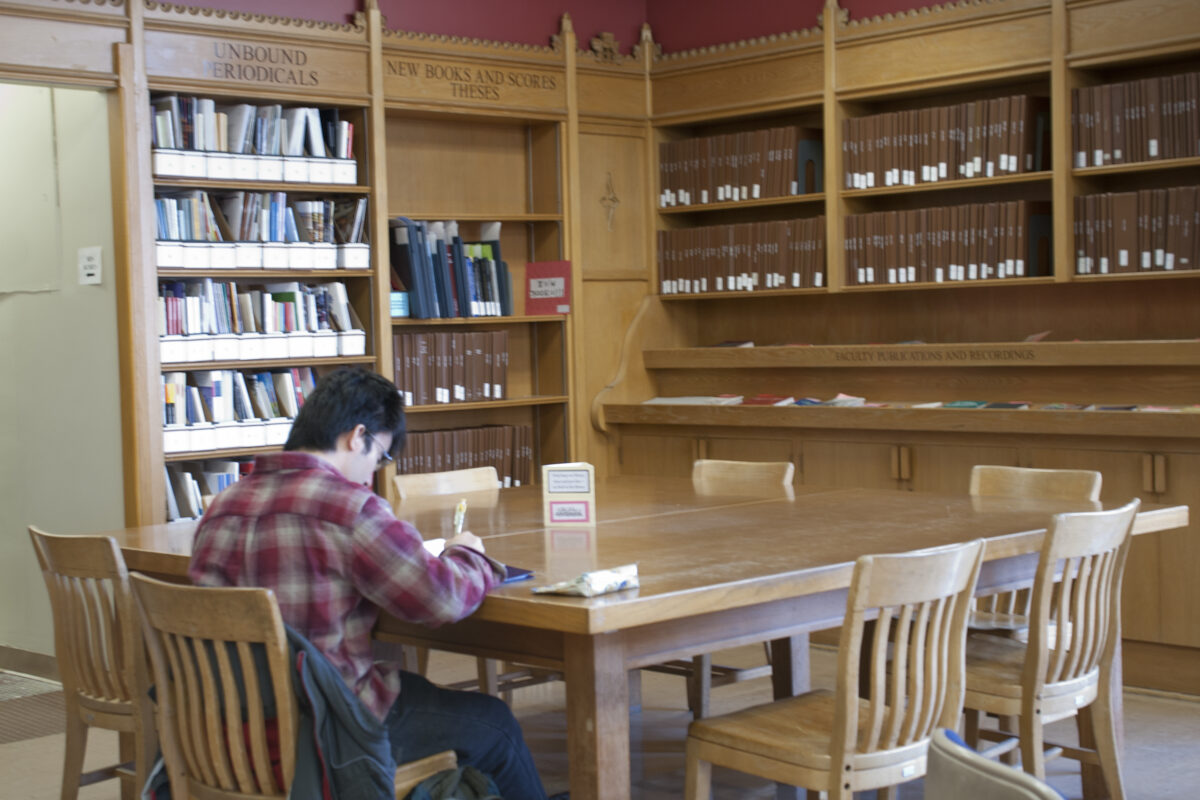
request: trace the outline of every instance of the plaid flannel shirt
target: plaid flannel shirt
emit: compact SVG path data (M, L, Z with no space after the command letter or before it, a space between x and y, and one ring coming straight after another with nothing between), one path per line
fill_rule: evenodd
M370 635L382 610L404 620L435 626L465 618L477 608L489 590L503 579L502 568L482 554L465 547L448 548L440 558L429 555L422 545L422 537L410 524L396 519L386 502L366 487L348 481L328 462L305 453L285 452L258 456L252 473L217 495L197 528L188 575L197 586L263 586L274 590L284 621L306 636L332 663L350 688L382 720L400 692L398 667L373 661Z

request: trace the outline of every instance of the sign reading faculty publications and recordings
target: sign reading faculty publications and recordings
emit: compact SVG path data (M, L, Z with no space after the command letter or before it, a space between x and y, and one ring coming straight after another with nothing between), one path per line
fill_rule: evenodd
M566 110L565 81L562 73L492 62L465 63L405 55L389 55L385 53L383 63L385 94L388 100L417 101L442 101L486 107L509 107L542 110L549 112Z
M155 31L146 31L147 72L151 79L163 78L221 82L251 87L256 91L302 92L317 95L367 95L368 52L280 42Z
M581 462L542 465L542 479L544 510L544 524L548 527L576 526L581 525L591 526L596 525L594 467L589 463Z

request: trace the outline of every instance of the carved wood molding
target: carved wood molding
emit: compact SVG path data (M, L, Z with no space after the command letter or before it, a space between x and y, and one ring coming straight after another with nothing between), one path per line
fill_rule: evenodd
M344 33L362 35L366 30L365 16L360 12L355 14L354 22L340 23L227 10L204 8L154 0L143 0L147 12L157 12L160 19L168 20L193 21L198 24L209 24L213 21L233 23L249 23L259 26L266 26L323 33Z
M821 41L822 32L819 26L798 31L765 35L755 38L728 43L724 43L664 54L659 50L655 55L655 61L675 61L719 55L744 54L738 51L748 51L758 48L766 48L782 44L797 43L806 43L810 40Z
M878 34L926 26L951 24L983 17L993 20L1006 13L1022 14L1034 10L1049 11L1050 0L958 0L905 11L887 13L861 19L850 19L847 10L838 9L838 32L849 34Z
M536 55L557 56L562 52L561 36L557 35L552 36L550 45L536 45L527 43L507 42L442 34L436 34L384 29L383 34L385 39L406 44L425 45L446 45L457 48L469 48L473 50L498 50L507 54L516 53Z

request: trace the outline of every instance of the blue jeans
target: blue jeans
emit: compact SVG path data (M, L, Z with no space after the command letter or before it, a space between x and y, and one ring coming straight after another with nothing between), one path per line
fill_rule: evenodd
M420 675L401 671L401 691L385 721L396 762L400 764L447 750L455 750L460 765L470 765L492 777L505 800L545 800L546 794L519 726L507 704L497 698L481 693L450 690L438 687Z

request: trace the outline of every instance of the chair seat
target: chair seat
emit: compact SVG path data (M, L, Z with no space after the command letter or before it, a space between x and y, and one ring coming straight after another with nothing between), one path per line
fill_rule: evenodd
M818 690L794 697L781 699L767 705L752 707L728 714L692 721L688 736L725 747L744 750L782 762L811 769L824 770L830 766L830 743L835 715L835 694L826 690ZM859 701L859 730L869 728L866 701Z
M973 610L968 619L968 628L973 631L1000 631L1007 632L1027 630L1029 622L1027 616L1020 614L1012 614L1000 612Z

